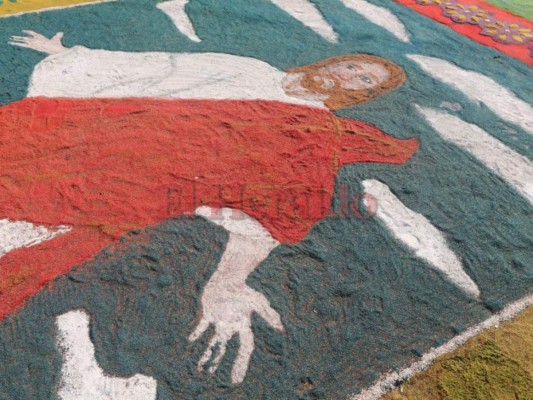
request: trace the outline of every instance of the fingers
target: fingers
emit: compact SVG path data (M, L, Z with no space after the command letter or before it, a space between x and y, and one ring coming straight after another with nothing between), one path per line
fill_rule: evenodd
M215 346L219 346L217 353L213 359L208 371L212 374L217 370L224 355L225 355L227 344L229 337L218 333L215 333L209 342L208 346L206 350L200 359L198 363L198 370L201 371L209 360L212 359L215 347Z
M28 48L32 48L30 44L31 38L19 36L11 36L9 41L8 42L10 45Z
M222 340L218 341L219 346L217 354L213 360L211 365L209 369L209 371L212 375L217 370L223 357L225 354L228 340L226 339L220 339Z
M35 32L31 30L23 30L22 32L28 36L20 36L14 35L10 37L10 41L8 43L11 45L28 48L34 49L33 43L41 39L48 40L42 35Z
M27 48L33 49L33 46L31 46L24 42L21 42L9 41L8 44L15 46Z
M205 331L208 327L209 327L210 323L207 319L204 318L203 317L194 331L189 337L189 341L193 342L197 340Z
M198 363L198 371L202 371L204 366L207 362L207 361L211 359L213 352L214 346L217 344L218 340L216 333L211 339L206 350L203 354Z
M28 43L41 40L48 41L48 39L44 36L34 31L30 30L23 30L22 32L26 34L28 36L17 36L15 35L10 37L10 40L14 42ZM50 40L56 40L60 42L61 42L62 38L63 38L64 34L63 32L59 32ZM12 43L10 42L10 44L14 44Z
M236 359L235 359L231 374L232 384L238 384L242 383L247 372L248 367L254 348L254 338L252 332L250 328L240 331L240 345Z
M11 35L10 40L15 41L23 42L27 42L29 38L28 37L18 36L12 36Z
M37 38L42 37L40 38L44 38L44 36L34 31L30 30L24 30L21 32L25 33L31 37Z
M254 350L254 338L251 329L247 328L239 332L240 342L239 350L232 369L231 375L232 383L235 384L241 384L246 375L251 357ZM209 342L206 350L203 354L198 363L198 371L202 371L208 361L212 359L212 362L208 370L212 374L216 372L226 352L227 344L230 337L226 335L215 333ZM213 358L215 348L218 344L219 347L217 353Z

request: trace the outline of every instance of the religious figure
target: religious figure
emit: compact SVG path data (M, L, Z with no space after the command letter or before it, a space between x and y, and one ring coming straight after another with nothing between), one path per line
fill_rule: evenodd
M35 68L26 99L0 108L0 200L0 214L12 220L28 221L49 226L66 225L73 231L34 247L15 250L0 259L0 283L10 280L3 275L24 275L24 271L39 272L25 277L22 287L2 288L3 314L15 308L47 282L93 255L128 231L156 224L173 216L191 213L205 217L226 229L229 238L218 267L203 290L201 319L189 338L194 342L213 324L216 330L197 366L201 371L210 359L210 373L215 372L223 358L228 341L237 334L241 342L230 377L236 385L244 379L255 344L250 320L255 312L276 329L283 332L282 319L264 295L246 285L247 276L281 243L300 242L316 222L328 215L336 174L343 165L358 162L405 163L418 148L417 139L399 140L366 123L338 117L329 111L368 101L398 87L406 78L401 68L388 60L366 55L341 56L284 72L253 58L214 53L132 53L89 49L79 46L67 50L61 43L61 33L49 39L28 30L26 36L13 37L11 43L50 54Z
M405 81L405 74L399 66L385 59L368 55L356 55L340 56L301 67L283 71L255 58L219 53L186 53L132 52L97 50L79 46L67 48L61 44L63 34L59 33L50 39L32 31L24 31L27 36L12 36L10 43L17 46L33 49L50 55L35 67L28 91L28 97L85 98L120 98L131 97L179 99L271 100L317 107L326 107L332 110L348 107L374 98L395 89Z

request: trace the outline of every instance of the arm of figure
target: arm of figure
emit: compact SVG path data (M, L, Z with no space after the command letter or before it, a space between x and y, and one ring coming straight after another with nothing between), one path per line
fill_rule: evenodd
M419 148L419 140L415 138L407 139L399 139L383 131L377 127L367 123L351 119L334 117L337 128L338 126L341 142L341 151L339 155L339 160L341 165L360 162L373 162L393 164L402 164L408 161Z
M251 327L253 313L257 313L274 328L282 332L284 329L279 314L271 307L267 297L246 285L246 278L270 253L278 244L259 222L236 210L226 209L217 210L207 207L200 207L195 213L209 219L213 222L224 227L229 233L229 239L217 269L205 287L202 297L202 317L195 330L189 337L189 341L196 341L213 323L215 332L198 363L198 369L202 371L207 361L212 360L209 372L215 373L225 353L228 341L235 335L239 335L240 345L231 373L232 383L237 384L242 382L246 374L249 362L254 349L254 339ZM214 351L218 344L218 352Z
M6 253L0 257L0 320L20 307L29 298L38 293L40 289L60 275L68 273L72 268L92 258L106 246L112 243L112 238L96 229L91 227L72 227L72 229L43 242L27 247L16 248Z
M59 32L50 39L40 34L30 30L24 30L23 32L28 36L11 36L10 39L9 44L16 46L32 49L49 55L59 54L68 50L69 49L62 45L62 39L65 33Z

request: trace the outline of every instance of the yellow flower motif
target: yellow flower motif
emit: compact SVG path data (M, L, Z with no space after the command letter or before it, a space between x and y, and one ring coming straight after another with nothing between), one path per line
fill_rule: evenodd
M486 10L476 5L453 4L449 2L449 4L444 5L444 15L450 17L454 21L458 23L467 23L477 25L479 25L483 22L489 22L492 18L492 14Z
M516 23L510 23L499 20L497 20L492 23L488 23L484 25L481 34L491 36L495 40L502 43L506 43L523 44L533 40L533 30Z

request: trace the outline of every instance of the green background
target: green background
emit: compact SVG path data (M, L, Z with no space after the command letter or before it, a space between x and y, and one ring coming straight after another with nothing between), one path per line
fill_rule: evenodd
M57 381L61 358L55 346L54 316L80 306L90 312L98 362L107 373L124 376L140 372L158 379L158 399L338 399L367 387L388 370L404 367L430 348L440 344L533 289L533 207L510 186L467 153L442 140L415 112L414 104L441 109L442 102L459 103L462 109L449 112L481 127L514 150L531 158L533 142L531 134L498 118L485 105L471 103L463 94L428 77L405 54L423 54L448 60L466 69L481 72L510 89L526 102L533 103L533 75L530 67L493 50L479 45L393 1L386 5L404 22L412 37L411 43L403 43L335 0L314 1L340 36L339 44L329 43L266 0L241 0L227 1L191 0L187 8L202 43L193 43L179 33L153 1L131 0L0 19L0 105L24 98L32 69L44 56L30 50L8 46L8 38L28 28L49 36L65 31L64 45L130 51L219 52L256 57L283 70L341 54L369 53L390 59L404 67L409 80L399 89L370 103L339 111L338 115L373 123L391 135L403 138L418 137L422 147L406 165L353 164L342 168L337 178L333 209L339 207L342 186L352 195L360 192L362 179L377 179L387 184L406 206L430 219L445 235L452 250L460 257L467 272L482 290L479 302L468 298L444 277L397 242L377 219L325 218L297 245L280 247L249 277L249 284L267 295L288 331L279 335L258 317L253 321L256 347L245 382L239 386L230 385L229 373L237 344L235 338L219 372L213 377L196 373L195 366L210 334L193 344L186 341L198 318L201 291L220 258L226 238L224 231L201 219L179 218L130 236L121 248L109 249L30 300L24 309L0 322L0 399L50 399Z

